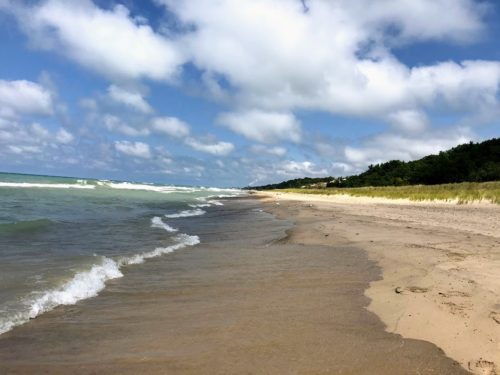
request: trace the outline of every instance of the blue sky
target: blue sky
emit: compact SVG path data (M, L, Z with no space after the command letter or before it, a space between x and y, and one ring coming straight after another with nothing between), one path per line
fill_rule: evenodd
M456 0L287 0L123 0L68 0L20 1L0 0L0 170L6 171L198 185L237 186L269 183L302 176L348 175L362 171L367 165L394 159L411 160L467 142L500 136L500 9L496 1Z

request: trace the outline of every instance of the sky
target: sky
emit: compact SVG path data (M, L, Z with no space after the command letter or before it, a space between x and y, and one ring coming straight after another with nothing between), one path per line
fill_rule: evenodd
M0 171L87 177L173 184L233 187L265 184L299 177L344 176L362 172L369 165L394 159L412 160L465 143L500 137L500 2L490 0L125 0L0 0Z

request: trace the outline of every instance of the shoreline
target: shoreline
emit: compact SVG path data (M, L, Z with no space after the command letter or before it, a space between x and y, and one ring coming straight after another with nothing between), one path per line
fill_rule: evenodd
M298 203L280 205L285 221L263 211L274 211L273 204L261 203L251 197L225 201L224 208L198 228L201 244L125 269L125 277L111 280L100 295L69 306L61 306L0 336L0 372L31 374L46 373L166 374L274 373L281 374L345 374L396 375L409 373L455 375L468 373L433 344L421 340L405 339L399 335L386 332L380 319L366 308L370 300L363 294L371 282L380 280L381 270L364 250L332 237L319 236L317 227L325 218L316 218L317 211ZM290 222L296 213L303 215L293 228Z
M387 199L348 197L332 197L293 193L259 192L257 196L270 202L271 211L278 211L283 202L297 202L325 219L320 224L322 234L335 237L339 242L362 248L382 268L382 279L371 283L365 294L371 300L368 310L374 312L384 323L388 332L398 333L405 337L429 341L443 349L447 355L455 359L466 369L476 374L496 374L500 367L500 278L497 271L500 266L500 207L494 204L482 203L459 205L448 202L397 202Z

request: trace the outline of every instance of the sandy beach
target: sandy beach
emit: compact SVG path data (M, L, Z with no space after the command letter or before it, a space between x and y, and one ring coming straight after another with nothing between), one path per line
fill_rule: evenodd
M323 210L300 201L282 201L278 206L273 197L268 203L252 199L238 199L225 202L224 209L198 229L202 244L124 270L124 278L112 280L100 295L71 306L61 306L0 336L0 373L5 374L264 374L462 374L469 373L431 342L406 338L388 331L375 312L376 308L365 294L371 283L381 283L381 269L366 252L329 225L352 218L329 208ZM262 210L272 212L287 219L276 219ZM406 288L403 293L392 298L407 297Z
M442 348L447 355L456 360L465 368L476 374L497 374L500 368L500 277L498 271L500 264L500 206L484 203L461 205L450 203L395 201L381 199L275 193L266 193L264 198L274 205L272 211L279 216L293 216L298 222L313 218L315 223L308 232L293 233L300 243L325 243L325 237L335 244L342 244L363 249L382 269L382 279L372 282L364 294L371 299L368 308L384 322L387 331L400 334L404 337L429 341ZM291 212L291 205L296 208Z

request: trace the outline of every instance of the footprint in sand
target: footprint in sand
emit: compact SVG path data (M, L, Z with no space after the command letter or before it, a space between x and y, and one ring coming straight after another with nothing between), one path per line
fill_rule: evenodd
M471 371L475 374L482 375L498 375L495 364L493 362L485 360L481 358L478 360L474 361L470 361L468 364L469 370Z
M470 297L470 294L464 292L458 291L450 291L446 292L439 292L438 294L441 296L446 298L451 297Z
M489 317L493 319L497 324L500 324L500 313L498 312L496 312L492 311L491 313L490 311Z
M429 291L429 288L414 286L410 286L406 288L406 289L413 293L425 293Z

